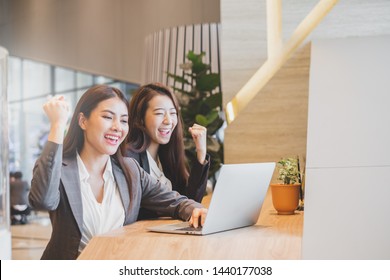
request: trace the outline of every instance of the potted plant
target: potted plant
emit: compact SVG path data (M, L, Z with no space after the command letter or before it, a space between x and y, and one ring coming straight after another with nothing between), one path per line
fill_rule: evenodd
M179 66L183 71L182 75L168 73L168 77L172 78L173 83L171 85L179 101L181 108L181 112L184 124L184 136L185 150L190 166L196 159L196 152L194 143L191 135L188 131L189 127L197 123L207 128L207 151L210 155L211 159L211 164L209 172L209 178L215 181L214 175L220 168L223 161L223 143L221 135L221 129L224 123L222 107L222 94L220 90L220 73L211 73L211 68L209 64L203 62L204 52L197 54L190 50L186 55L187 61Z
M283 158L277 162L278 177L279 183L270 184L272 196L272 200L274 207L280 215L289 215L294 214L299 205L300 201L300 197L302 197L302 191L301 187L302 183L299 161L299 157L289 157L287 158Z

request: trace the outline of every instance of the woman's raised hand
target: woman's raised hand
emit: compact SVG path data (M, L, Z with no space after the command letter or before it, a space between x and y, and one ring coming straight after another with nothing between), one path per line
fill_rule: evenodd
M45 112L48 117L51 124L48 140L59 144L63 144L64 133L66 126L70 113L70 108L68 102L66 102L64 96L55 96L46 102L43 106Z
M188 129L191 134L195 144L197 153L197 157L198 161L202 164L204 164L206 156L207 150L207 129L201 125L195 124L193 126Z

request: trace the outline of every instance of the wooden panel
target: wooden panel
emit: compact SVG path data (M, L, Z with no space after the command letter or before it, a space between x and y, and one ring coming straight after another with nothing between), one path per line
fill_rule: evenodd
M282 156L295 155L304 155L306 150L307 118L310 53L310 44L307 44L296 52L293 56L278 72L231 124L225 130L225 163L234 163L276 161Z

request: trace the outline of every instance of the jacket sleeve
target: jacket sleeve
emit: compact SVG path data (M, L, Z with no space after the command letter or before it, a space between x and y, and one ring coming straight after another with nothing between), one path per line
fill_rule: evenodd
M62 145L51 142L48 141L45 145L41 154L34 165L30 191L29 196L29 203L35 210L55 210L59 204L60 198L59 190L61 173L62 161Z
M201 202L205 193L208 178L208 174L210 166L210 157L207 153L206 158L206 164L201 164L196 160L190 172L190 175L188 180L188 184L184 192L181 193L185 194L189 198L194 200L198 202Z
M127 157L127 160L134 162L129 166L133 170L132 183L133 185L140 184L142 194L141 201L141 207L160 213L164 216L169 216L187 221L191 216L192 212L194 208L204 208L202 205L182 195L175 191L171 191L166 185L161 183L156 179L151 176L133 160Z

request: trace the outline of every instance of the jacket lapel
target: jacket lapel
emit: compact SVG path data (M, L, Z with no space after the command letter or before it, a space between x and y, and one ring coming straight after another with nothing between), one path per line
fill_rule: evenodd
M111 160L112 164L113 173L117 184L122 201L125 211L125 222L129 216L129 211L130 207L129 206L130 204L129 189L125 176L123 172L116 162L117 161Z
M77 223L80 230L81 231L83 223L83 211L79 175L77 161L76 157L68 158L63 160L61 179L63 185L70 205L71 210L75 218Z
M61 180L68 198L70 206L77 223L80 230L81 231L83 223L83 211L80 184L79 174L78 169L77 160L74 156L74 158L68 158L63 160ZM129 216L130 203L129 190L126 179L122 171L116 162L112 160L112 164L113 172L119 191L125 211L125 221Z
M150 174L150 169L147 153L148 152L144 151L139 154L140 159L139 160L141 166L146 172Z

